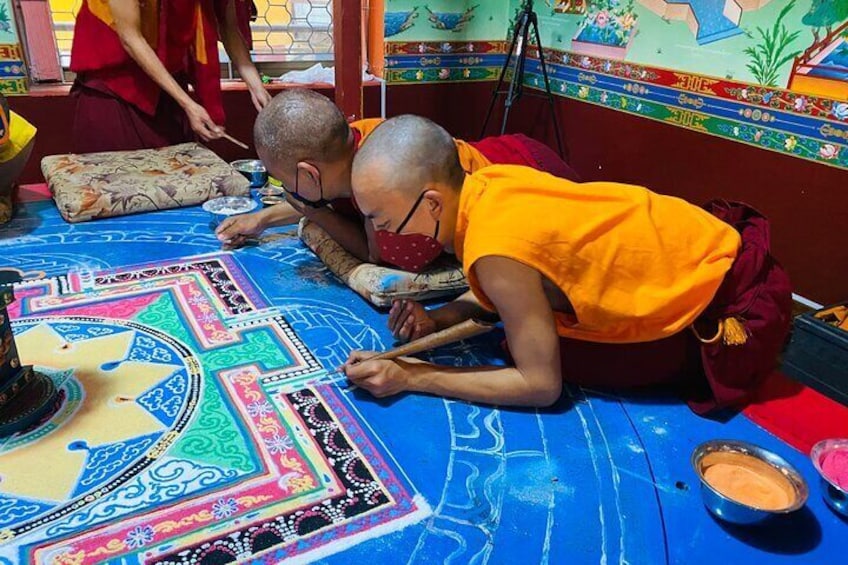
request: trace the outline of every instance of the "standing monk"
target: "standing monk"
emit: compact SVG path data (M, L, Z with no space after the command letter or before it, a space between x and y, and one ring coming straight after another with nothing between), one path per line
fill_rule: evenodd
M251 94L258 111L271 100L250 57L250 21L252 6L251 0L84 0L76 20L70 69L78 74L72 90L78 101L73 127L74 149L77 153L154 148L191 141L197 136L205 141L220 138L224 131L224 114L221 94L218 43L220 39ZM189 84L194 89L194 98L186 91Z
M472 291L450 304L434 310L393 307L389 320L395 334L406 340L494 312L502 319L514 367L442 367L407 359L395 361L366 361L367 353L355 352L345 367L349 380L380 397L413 390L499 405L548 406L558 399L564 381L594 387L621 387L662 384L682 387L692 409L700 412L744 402L753 386L773 369L791 322L791 289L786 274L770 254L767 219L745 205L714 201L707 209L639 187L612 183L578 184L520 166L491 166L468 176L461 168L450 135L434 123L412 115L389 120L371 134L354 161L352 180L357 203L379 237L391 235L411 261L419 250L436 246L454 252L461 261ZM427 153L429 167L417 166L422 151Z
M370 224L363 221L352 200L351 169L355 153L360 145L383 120L368 119L347 123L342 113L330 99L307 89L295 89L279 93L259 115L254 127L255 146L270 175L282 181L290 203L271 206L256 213L228 218L217 229L219 240L237 246L247 237L255 237L267 228L292 223L302 214L325 230L332 238L360 260L396 264L391 241L376 242L368 234ZM522 135L504 135L470 143L454 139L461 166L468 174L493 164L522 164L565 178L577 180L574 170L546 145ZM422 151L415 165L422 167L432 166L427 151ZM418 271L427 265L423 263L403 265L404 270Z

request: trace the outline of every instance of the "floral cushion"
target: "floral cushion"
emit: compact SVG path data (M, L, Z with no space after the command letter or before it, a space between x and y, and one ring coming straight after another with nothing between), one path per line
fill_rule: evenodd
M45 157L41 164L43 174L50 188L59 210L66 221L74 223L99 218L195 205L217 196L249 194L249 182L209 149L196 143L187 143L175 146L147 150L58 155Z
M460 265L454 260L440 262L432 268L422 273L412 273L360 261L348 252L334 240L319 226L303 218L299 227L299 234L302 240L324 263L331 271L352 289L377 307L389 307L394 299L405 299L422 300L455 296L467 290L468 285Z

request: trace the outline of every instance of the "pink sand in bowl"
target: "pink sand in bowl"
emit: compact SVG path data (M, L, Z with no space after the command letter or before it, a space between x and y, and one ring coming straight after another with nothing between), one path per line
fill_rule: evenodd
M848 492L848 448L837 447L821 455L819 461L819 466L826 477L833 483L842 489Z

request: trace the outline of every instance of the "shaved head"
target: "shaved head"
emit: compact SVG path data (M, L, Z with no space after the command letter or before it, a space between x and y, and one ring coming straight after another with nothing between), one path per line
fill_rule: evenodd
M444 129L428 119L411 115L403 115L388 120L376 128L367 138L354 157L352 172L352 188L359 209L375 230L375 237L380 237L383 232L421 234L437 239L447 250L452 252L454 230L465 173L460 163L455 141Z
M387 191L417 195L425 186L437 184L459 190L465 177L461 166L454 139L440 126L428 119L412 115L403 115L388 120L376 128L366 139L354 158L353 171L354 186L358 185L356 178L362 179L356 191L369 190Z
M254 126L254 137L256 149L263 161L286 170L292 170L299 161L331 162L342 155L347 145L350 133L350 129L342 113L329 98L307 89L293 89L282 91L260 112Z

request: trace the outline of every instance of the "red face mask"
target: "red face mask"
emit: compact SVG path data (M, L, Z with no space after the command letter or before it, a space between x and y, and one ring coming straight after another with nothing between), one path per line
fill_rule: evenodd
M381 260L404 270L417 273L421 271L439 257L443 250L443 246L437 239L440 224L437 219L434 235L430 236L416 233L402 234L400 233L411 218L422 201L425 194L422 192L409 212L396 231L383 230L376 230L375 234L376 242L378 246Z

